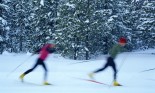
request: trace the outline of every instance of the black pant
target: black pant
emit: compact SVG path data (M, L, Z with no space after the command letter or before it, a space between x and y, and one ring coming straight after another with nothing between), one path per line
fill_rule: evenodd
M23 73L25 74L25 75L31 72L39 65L41 65L44 69L45 70L44 79L45 81L47 78L47 73L48 71L42 59L38 59L35 65L30 69Z
M114 74L113 76L114 78L115 81L116 79L117 72L115 63L113 58L112 57L108 57L107 59L107 63L101 68L95 71L94 73L97 73L104 70L105 69L109 66L111 66L113 68Z

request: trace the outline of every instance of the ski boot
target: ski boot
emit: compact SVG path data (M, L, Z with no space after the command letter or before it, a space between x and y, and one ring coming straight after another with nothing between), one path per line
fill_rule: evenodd
M116 81L114 81L113 84L113 86L123 86L120 84Z
M23 79L25 75L24 73L22 74L21 74L19 78L20 78L23 83Z
M89 73L88 76L92 79L94 79L94 73Z
M43 84L44 85L53 85L45 81Z

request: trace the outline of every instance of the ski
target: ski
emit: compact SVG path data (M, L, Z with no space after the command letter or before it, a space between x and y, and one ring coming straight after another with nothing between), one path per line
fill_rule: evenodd
M98 81L91 79L79 78L75 78L77 79L86 81L94 83L103 85L111 87L109 86L113 86L109 84L108 84Z
M27 82L22 82L22 84L30 85L37 86L43 86L45 85L33 83L31 82L29 82L25 81Z
M46 85L42 84L35 83L26 81L23 81L20 83L24 84L37 86L53 86L53 84Z
M79 78L75 78L77 79L86 81L98 84L103 85L110 87L116 87L116 86L109 84L101 82L96 80L91 79ZM124 85L120 85L118 86L122 86Z
M100 82L95 80L88 79L84 79L82 80L89 81L95 83L104 85L111 86L111 85L103 83L104 82Z

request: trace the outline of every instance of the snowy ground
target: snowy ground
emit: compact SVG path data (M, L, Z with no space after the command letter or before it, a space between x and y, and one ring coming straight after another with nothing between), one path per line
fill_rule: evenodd
M2 55L0 55L1 62L0 63L0 89L1 93L155 93L155 73L154 75L155 70L150 71L141 73L139 72L141 71L155 67L155 55L148 53L155 53L155 50L150 50L146 52L140 52L124 53L119 55L115 61L116 61L117 66L120 70L118 74L118 82L125 86L121 87L110 87L77 79L74 77L81 78L88 78L87 74L101 67L105 62L105 56L101 56L95 59L90 60L88 61L84 61L78 60L78 61L67 59L64 58L56 54L50 55L50 57L46 60L46 64L49 70L48 81L54 85L52 86L41 86L43 78L43 71L41 67L39 67L33 72L29 74L25 77L25 81L29 82L34 83L34 84L25 83L25 84L21 83L19 79L19 75L32 66L35 62L38 55L35 55L29 58L29 54L11 54L5 53ZM112 77L113 73L111 69L112 68L109 68L103 72L99 73L95 75L96 80L109 84L113 83L112 82ZM9 73L13 70L19 65L24 62L21 66L12 73ZM80 63L80 62L84 62L85 63ZM121 65L122 63L123 61L123 65Z

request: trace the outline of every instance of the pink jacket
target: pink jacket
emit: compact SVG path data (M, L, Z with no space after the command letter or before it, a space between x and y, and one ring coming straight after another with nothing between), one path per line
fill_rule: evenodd
M43 60L44 60L48 57L49 53L48 49L53 47L55 45L51 44L47 44L43 46L39 54L40 54L39 58Z

